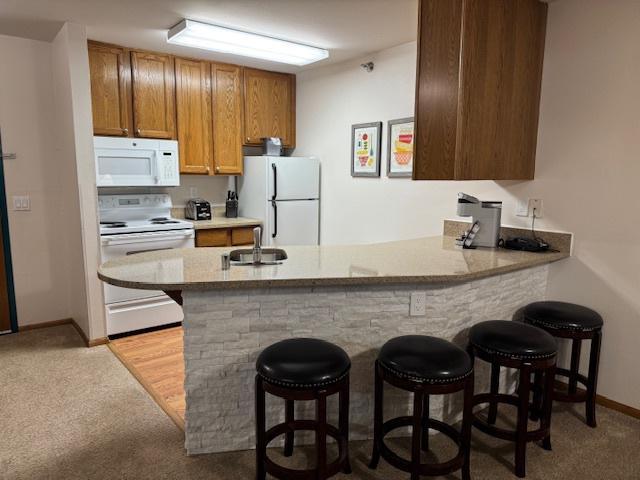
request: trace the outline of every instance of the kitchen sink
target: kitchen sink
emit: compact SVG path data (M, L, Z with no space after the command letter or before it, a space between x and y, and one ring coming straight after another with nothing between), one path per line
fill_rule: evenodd
M236 265L275 265L288 258L285 250L274 248L263 248L261 251L261 261L257 263L254 263L253 253L253 249L238 249L230 252L230 260Z

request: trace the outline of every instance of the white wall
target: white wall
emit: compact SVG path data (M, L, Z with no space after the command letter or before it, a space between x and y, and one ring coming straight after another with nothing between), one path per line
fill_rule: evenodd
M484 199L504 200L503 223L528 227L527 220L514 216L517 198L543 198L545 216L536 224L541 228L575 232L574 257L552 267L548 296L593 307L604 315L606 322L600 376L600 393L618 401L640 409L640 371L633 368L640 334L640 223L638 219L637 181L640 176L640 96L637 91L640 51L640 3L633 1L566 0L550 4L539 132L536 180L528 182L414 182L408 179L355 179L350 177L350 126L355 123L384 121L413 115L416 43L403 45L349 62L308 71L298 76L297 105L298 154L313 154L321 157L323 173L321 229L323 243L373 242L441 233L443 218L455 218L456 193L461 190ZM375 70L369 74L358 66L365 61L375 61Z
M15 152L18 156L16 160L5 160L4 165L9 211L9 221L18 321L20 326L70 317L68 308L69 290L68 281L71 259L67 241L61 234L69 224L66 198L69 187L69 179L54 146L56 139L55 129L59 119L55 111L52 77L52 45L48 43L0 35L0 58L2 62L2 73L0 77L0 131L5 152ZM25 212L12 211L11 196L27 194L31 196L31 211Z
M99 230L97 212L97 200L96 177L93 150L93 135L86 28L76 24L66 23L53 41L54 78L60 161L67 166L66 177L68 184L68 209L73 228L69 232L69 256L74 258L70 273L70 280L73 285L69 294L70 314L90 339L97 339L106 336L102 282L97 278L97 268L100 262Z

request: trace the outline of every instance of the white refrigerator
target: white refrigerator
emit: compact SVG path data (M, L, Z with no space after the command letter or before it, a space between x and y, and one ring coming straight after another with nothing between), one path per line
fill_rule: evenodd
M263 232L262 241L265 246L306 245L319 245L320 177L320 160L313 157L288 157L246 156L244 160L244 175L238 179L239 212L240 216L260 219L263 223Z

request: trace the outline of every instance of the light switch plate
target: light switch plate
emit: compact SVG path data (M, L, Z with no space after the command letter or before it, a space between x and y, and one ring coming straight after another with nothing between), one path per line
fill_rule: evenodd
M529 201L528 199L526 200L518 200L516 210L516 216L525 217L529 216Z
M30 211L30 197L27 195L23 195L19 196L12 196L13 206L13 211Z
M426 292L412 292L410 296L410 316L422 316L426 314Z
M190 187L190 198L197 198L198 196L198 191L197 187Z

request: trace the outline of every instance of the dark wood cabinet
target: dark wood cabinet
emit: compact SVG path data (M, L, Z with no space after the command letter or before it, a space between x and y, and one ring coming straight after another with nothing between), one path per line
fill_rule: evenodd
M171 55L151 52L131 51L133 103L134 133L137 137L165 139L174 139L176 135L176 128L174 60Z
M119 47L89 42L88 45L93 123L94 134L102 136L128 136L131 128L131 106L130 69L127 49Z
M414 176L415 180L534 179L540 93L547 12L547 5L537 0L420 0L415 123Z
M260 145L263 137L280 137L286 147L295 147L295 76L287 74L254 69L244 68L244 109L245 131L245 145Z
M213 139L212 104L211 73L209 63L205 61L199 61L175 58L176 92L177 133L180 155L180 172L186 174L211 174L213 169Z

